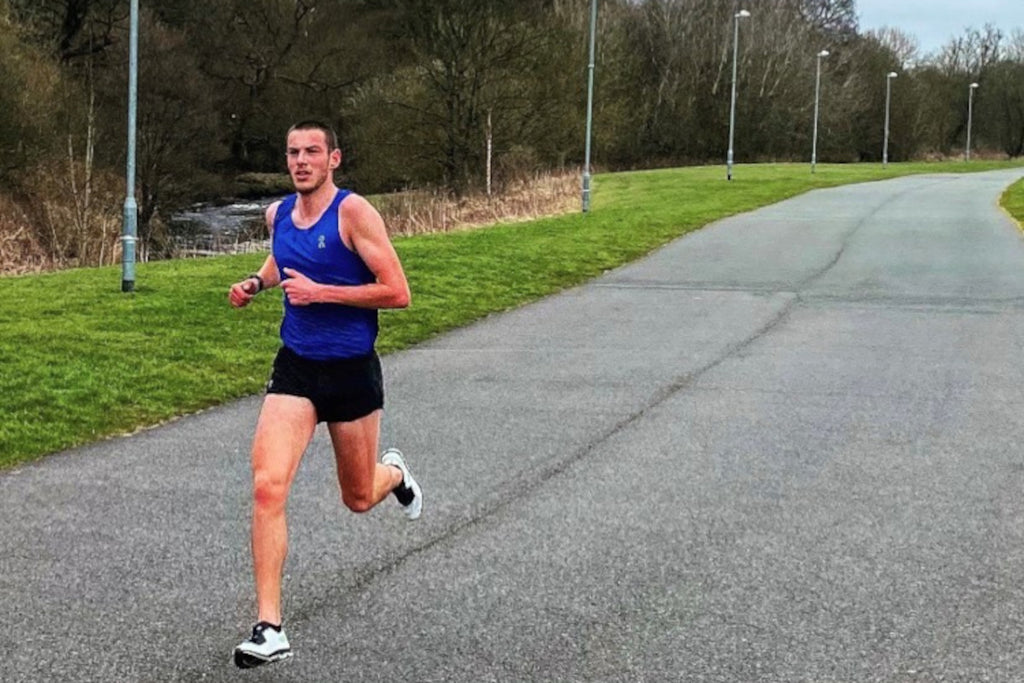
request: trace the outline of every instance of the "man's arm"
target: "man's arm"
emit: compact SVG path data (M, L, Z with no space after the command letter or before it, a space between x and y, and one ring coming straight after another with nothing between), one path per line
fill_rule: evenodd
M327 285L314 282L303 274L289 268L284 269L285 279L281 284L291 305L306 305L314 303L337 303L356 307L379 309L408 307L411 297L409 287L400 261L387 234L383 219L373 206L363 197L353 194L343 201L339 209L339 228L343 242L359 255L375 277L376 282L355 286Z
M272 252L255 273L232 285L229 294L229 301L233 307L243 307L249 304L252 299L259 291L276 286L280 283L279 272ZM268 228L268 234L272 235L274 220L278 207L282 202L278 201L270 205L266 212L265 217Z

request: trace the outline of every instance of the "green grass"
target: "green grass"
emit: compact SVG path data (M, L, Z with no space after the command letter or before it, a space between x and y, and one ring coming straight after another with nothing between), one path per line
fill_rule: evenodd
M0 468L112 435L124 433L261 390L276 346L281 291L267 292L246 309L234 310L227 303L228 285L257 267L263 258L257 254L137 265L137 291L120 293L120 268L87 269L0 279ZM417 236L395 240L413 290L413 304L408 310L382 312L381 352L396 351L495 311L505 310L581 282L642 255L676 237L722 217L762 206L816 188L925 172L957 172L969 169L963 162L933 164L821 165L812 177L806 165L737 166L734 181L726 183L722 166L600 175L595 178L592 212L450 234ZM1018 186L1006 208L1020 215L1022 194ZM1005 168L1009 163L970 163L971 171Z
M1009 187L1001 197L1001 205L1017 222L1024 232L1024 178Z

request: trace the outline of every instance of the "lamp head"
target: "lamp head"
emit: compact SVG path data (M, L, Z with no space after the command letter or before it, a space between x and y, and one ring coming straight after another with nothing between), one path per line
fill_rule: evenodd
M895 72L890 72L887 74L887 78L894 78L898 77L898 74Z
M818 53L817 57L828 57L830 53L828 50L822 50Z
M749 11L745 9L741 9L735 16L737 18L746 18L751 16L751 13Z
M979 84L976 82L974 82L970 84L970 88L973 89L975 89L979 87Z

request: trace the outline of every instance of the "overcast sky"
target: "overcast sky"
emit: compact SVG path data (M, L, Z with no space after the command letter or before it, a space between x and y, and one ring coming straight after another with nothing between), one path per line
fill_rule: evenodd
M989 22L1009 35L1014 28L1024 29L1024 0L856 0L859 18L859 26L862 31L888 26L898 28L918 39L922 53L926 54L934 51L949 41L950 37L962 35L967 27L980 28Z

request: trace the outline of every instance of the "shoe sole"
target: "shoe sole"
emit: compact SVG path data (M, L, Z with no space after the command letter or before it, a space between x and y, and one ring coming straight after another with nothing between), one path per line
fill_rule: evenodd
M234 662L237 667L243 669L254 668L258 666L282 660L292 656L291 650L280 652L275 652L268 656L264 656L236 649L234 653Z

